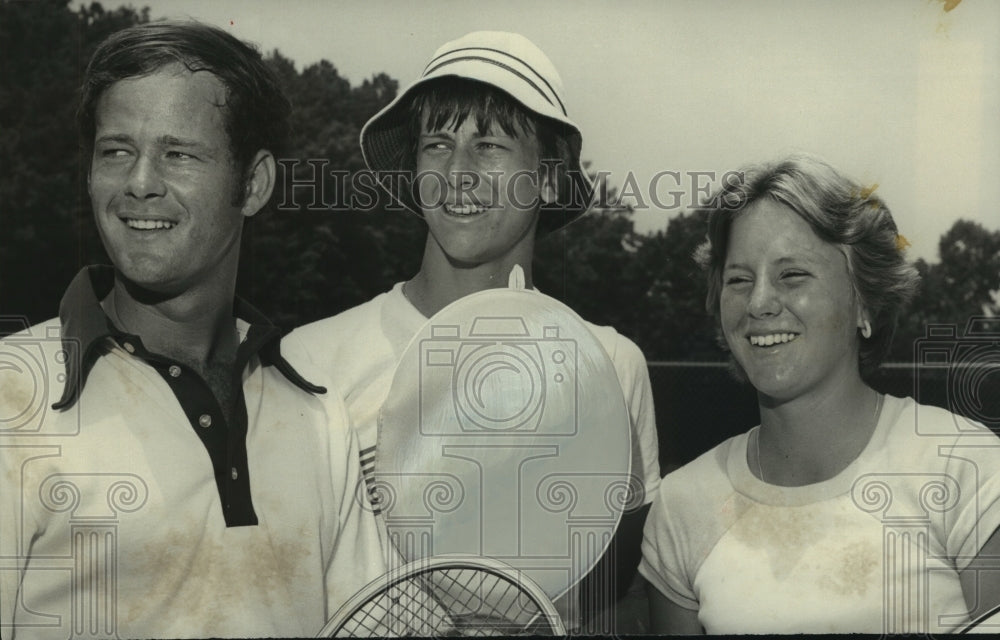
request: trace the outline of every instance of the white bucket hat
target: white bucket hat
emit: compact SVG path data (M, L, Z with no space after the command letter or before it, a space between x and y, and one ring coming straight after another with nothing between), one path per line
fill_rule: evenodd
M594 186L580 162L582 136L576 124L568 117L561 78L551 61L535 44L520 34L491 31L478 31L466 35L439 48L426 66L420 77L399 94L393 101L369 120L362 129L360 138L362 153L368 168L377 173L400 171L399 160L402 150L407 149L410 135L408 107L417 87L434 78L453 76L482 82L504 91L533 113L564 125L570 133L565 136L570 148L570 166L566 168L573 184L569 200L544 207L538 224L541 232L553 231L572 221L587 211L593 203ZM421 215L406 181L395 180L387 181L379 180L379 184L406 208Z

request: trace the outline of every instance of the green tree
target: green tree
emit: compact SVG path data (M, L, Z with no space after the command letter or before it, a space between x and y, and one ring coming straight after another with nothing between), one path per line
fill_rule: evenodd
M75 121L77 93L84 67L97 44L111 32L148 19L148 11L137 12L129 7L106 12L98 2L73 11L68 0L43 0L36 2L0 2L0 42L4 51L0 59L0 202L0 225L3 229L3 241L0 245L0 313L24 315L33 323L55 315L62 292L81 264L102 259L103 253L93 225L83 177L87 159L82 157Z
M278 325L288 328L337 313L366 300L416 271L422 245L422 223L414 214L386 209L387 198L369 182L364 194L356 186L365 168L358 141L361 128L369 117L395 98L398 83L382 73L353 88L330 61L323 60L297 73L294 63L276 51L266 58L277 74L293 106L291 149L280 165L273 210L250 220L245 231L238 292L257 303ZM355 196L368 198L368 202L356 200Z
M396 96L399 83L382 73L353 86L325 59L298 72L294 62L275 50L266 57L293 103L291 148L279 171L274 210L254 217L245 229L239 291L286 328L333 314L366 300L417 271L426 231L419 217L392 207L380 190L357 189L365 168L357 140L364 122ZM115 30L150 20L149 11L124 7L108 11L96 2L74 10L68 0L39 0L35 2L0 2L0 165L5 169L0 176L0 313L26 315L33 323L53 315L66 284L83 263L107 262L92 222L84 175L88 160L81 155L74 114L83 68L97 44ZM715 328L704 309L704 277L690 257L706 231L699 214L679 214L658 232L638 233L630 210L606 184L602 207L538 243L534 268L539 289L562 300L590 321L611 325L637 342L651 360L718 360L724 358L715 341ZM1000 313L1000 233L960 220L940 240L940 263L916 262L924 279L922 291L905 317L891 358L908 362L915 339L923 337L929 323L953 323L963 327L971 316ZM359 207L353 196L377 197Z
M656 231L642 238L637 258L636 276L646 282L645 300L637 331L649 359L668 360L720 361L725 358L716 340L716 323L705 308L706 277L694 260L695 249L704 242L707 229L705 216L701 212L680 213L670 220L665 230Z
M901 322L889 358L904 363L912 360L915 341L926 336L927 327L932 324L954 324L960 336L971 318L978 316L1000 316L998 297L1000 290L1000 231L988 231L980 223L959 219L939 240L940 263L929 264L921 258L914 263L921 276L920 290Z
M939 243L940 262L937 266L938 276L949 293L950 302L939 307L943 315L953 310L960 314L977 315L1000 315L1000 310L992 294L1000 289L1000 231L991 232L978 223L960 219L943 235ZM925 299L924 304L933 305L935 300Z
M536 281L540 289L563 301L592 323L611 325L636 342L650 360L679 359L688 358L718 360L723 358L714 338L714 327L704 308L705 286L704 276L693 260L694 249L704 240L706 228L702 215L681 213L670 220L666 229L644 234L635 232L632 208L621 204L613 188L603 187L608 191L607 205L594 210L559 232L540 241L536 253Z

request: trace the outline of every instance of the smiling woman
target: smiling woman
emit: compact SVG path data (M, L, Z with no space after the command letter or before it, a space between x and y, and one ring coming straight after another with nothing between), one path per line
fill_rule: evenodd
M834 245L821 240L791 208L773 200L762 200L749 207L732 224L720 298L720 313L723 331L734 358L757 390L773 398L790 398L802 393L810 386L840 383L858 372L858 341L851 338L865 321L850 280L846 255Z
M865 382L888 349L897 318L917 286L917 273L905 260L896 225L882 200L813 156L796 156L776 164L745 169L742 181L729 183L710 200L708 239L697 255L708 276L707 308L716 315L736 375L756 388L761 424L729 440L663 479L645 527L641 572L648 578L653 631L726 633L939 632L951 630L1000 601L1000 573L987 562L1000 552L1000 440L984 426L961 427L949 412L876 392Z

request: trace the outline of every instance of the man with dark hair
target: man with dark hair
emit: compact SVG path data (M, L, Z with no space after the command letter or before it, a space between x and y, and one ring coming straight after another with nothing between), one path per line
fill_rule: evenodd
M289 106L258 52L222 30L191 22L133 26L111 36L98 48L87 69L80 110L80 126L90 158L88 182L97 227L114 267L87 267L72 281L60 305L60 317L0 342L0 356L37 366L0 367L0 470L0 627L4 637L39 634L141 637L302 636L315 634L338 607L384 569L374 521L362 498L357 445L338 394L326 394L321 371L292 367L280 354L280 331L234 293L242 225L269 202L275 181L275 154L282 146Z
M428 229L421 267L413 278L359 306L294 331L287 356L295 362L308 362L330 373L346 402L353 427L359 431L366 482L372 482L377 456L379 414L387 399L397 365L410 342L430 318L450 304L471 294L508 285L511 273L523 272L525 287L532 288L532 262L536 237L555 231L588 211L594 190L580 160L582 134L567 114L561 79L548 57L525 37L513 33L475 32L440 47L419 78L365 125L360 139L367 166L378 174L413 178L381 182L401 205L424 218ZM614 365L631 427L633 512L626 516L634 533L632 571L638 560L639 535L647 507L659 482L658 446L650 383L644 357L636 344L609 327L586 324ZM596 596L604 606L614 591Z

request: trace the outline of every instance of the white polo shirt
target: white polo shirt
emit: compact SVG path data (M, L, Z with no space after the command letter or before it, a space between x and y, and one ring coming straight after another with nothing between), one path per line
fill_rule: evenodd
M129 637L241 637L314 635L341 604L385 570L374 522L361 489L357 445L338 394L310 394L311 385L279 357L277 332L256 317L239 321L243 412L229 425L203 380L181 364L145 351L139 338L109 329L93 285L111 274L91 269L78 274L63 301L60 317L0 341L0 622L0 635L62 638L77 634ZM237 303L238 316L257 314L247 305ZM301 369L306 379L319 381L318 372ZM62 397L61 410L51 406Z

